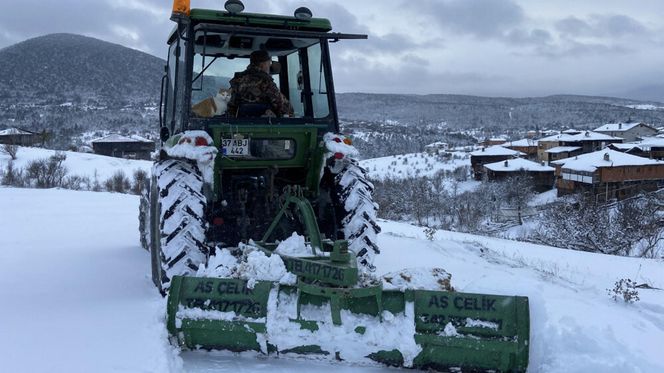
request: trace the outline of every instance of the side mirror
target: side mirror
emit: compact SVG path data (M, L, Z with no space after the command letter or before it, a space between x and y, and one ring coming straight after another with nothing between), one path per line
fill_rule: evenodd
M165 127L161 127L160 132L160 138L162 142L166 142L169 138L170 136L170 132L168 128L168 127L163 126Z
M279 62L275 61L273 61L270 67L270 74L273 75L277 75L281 73L281 65Z

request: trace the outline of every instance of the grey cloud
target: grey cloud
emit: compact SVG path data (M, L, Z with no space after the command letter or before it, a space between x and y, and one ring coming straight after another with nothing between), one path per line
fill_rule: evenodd
M647 28L639 22L633 18L627 16L621 15L615 15L604 19L605 26L609 34L613 36L634 35L640 35L648 32Z
M595 43L586 43L569 40L564 44L539 48L537 50L538 55L554 60L557 59L573 57L572 58L604 56L609 57L615 55L624 55L634 52L631 48L625 46L619 45Z
M513 44L533 45L540 46L540 47L550 45L553 39L551 35L548 31L541 29L528 30L522 29L515 29L508 32L505 37L507 41Z
M364 52L376 52L395 53L409 51L420 47L410 36L397 33L391 33L380 36L373 34L369 28L361 23L359 19L346 8L336 3L316 1L312 1L306 5L311 9L315 16L320 15L321 17L328 18L332 24L334 31L346 33L369 34L368 41L350 42L342 43L342 49L351 49ZM300 5L300 1L287 1L279 3L281 12L284 13L290 12Z
M428 0L420 2L409 1L409 4L423 7L422 13L430 15L439 27L464 35L469 35L484 39L500 37L506 31L520 24L525 18L523 9L512 0L447 0L441 1Z
M168 18L170 10L170 4L166 5L156 0L134 0L112 4L105 1L63 0L57 2L34 0L23 0L19 6L15 6L11 12L0 12L0 23L7 32L22 40L46 34L60 32L81 34L128 46L142 49L147 52L160 56L165 55L164 48L166 37L172 26ZM116 33L117 27L130 30L138 35L138 40ZM164 16L160 19L154 12L162 8ZM19 40L7 40L11 43ZM7 46L0 43L0 47Z
M335 84L339 92L385 92L412 94L433 93L469 93L483 91L489 93L490 87L503 86L508 79L504 77L470 72L453 73L444 71L436 72L429 71L421 58L417 57L409 58L405 56L402 60L407 64L398 66L378 65L372 60L362 56L355 55L347 58L340 58L335 65ZM372 75L371 84L367 85L364 76Z
M586 21L573 16L560 20L555 23L555 28L561 35L569 37L584 37L589 36L602 38L607 37L637 36L649 33L649 29L635 19L631 17L623 15L592 15Z

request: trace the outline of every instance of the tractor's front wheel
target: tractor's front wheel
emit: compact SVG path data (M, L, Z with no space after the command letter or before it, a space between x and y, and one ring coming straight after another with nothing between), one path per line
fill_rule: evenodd
M153 182L151 187L150 198L151 212L153 217L152 224L150 245L153 271L153 281L164 295L170 287L171 278L177 275L191 275L196 273L200 265L206 262L209 250L206 244L207 221L205 215L207 201L203 191L204 181L201 173L195 162L169 159L157 162L153 168Z

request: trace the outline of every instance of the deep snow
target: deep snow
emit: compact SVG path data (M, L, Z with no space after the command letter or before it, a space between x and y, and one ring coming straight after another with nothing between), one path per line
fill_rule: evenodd
M177 352L168 344L163 319L166 305L149 280L149 254L141 249L138 240L138 197L106 193L0 188L0 300L0 370L10 372L66 371L71 372L178 372L290 372L294 371L343 372L379 372L398 371L391 368L258 357L251 352L240 355L224 352ZM406 224L380 221L383 231L377 238L383 253L375 261L380 274L408 268L440 267L452 274L452 285L460 291L529 296L531 311L531 345L530 372L664 372L664 357L660 346L664 340L664 291L640 289L640 302L629 305L612 301L606 292L618 279L628 277L664 289L664 261L598 255L491 238L441 231L429 242L422 229Z

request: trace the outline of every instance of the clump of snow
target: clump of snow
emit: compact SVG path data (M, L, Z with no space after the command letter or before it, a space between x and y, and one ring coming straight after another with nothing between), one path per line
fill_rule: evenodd
M455 291L451 285L451 274L440 268L412 268L388 273L382 276L383 288L387 290L397 290L401 291L410 290L432 290Z
M213 140L207 132L199 130L194 131L186 131L182 133L177 144L163 149L169 156L177 158L184 158L196 161L206 183L213 183L213 176L214 160L219 150L214 145L206 146L196 146L196 138L201 137L205 139L208 144L213 144Z
M200 266L196 275L198 277L209 277L230 278L235 276L236 269L240 261L226 248L219 250L218 249L215 255L211 255L208 260L206 265Z
M460 336L455 326L450 322L448 322L442 331L438 333L438 335L443 336L451 337L456 336Z
M295 284L297 280L295 275L287 271L283 260L277 255L268 256L261 251L256 250L251 252L247 255L246 261L242 262L237 268L241 278L248 280L247 287L251 289L255 286L256 282L260 280L267 281L277 281L284 284Z
M241 258L238 258L232 254L230 250L226 249L217 250L216 254L210 256L206 265L200 266L196 276L201 277L230 278L235 278L248 280L247 286L253 289L257 281L274 281L284 284L294 284L298 281L295 275L287 271L284 263L279 255L267 255L262 251L250 245L241 245L240 249L243 253Z
M292 236L285 240L279 243L279 244L275 250L275 253L283 255L291 256L296 257L306 257L311 256L315 254L311 246L305 242L305 237L297 234L297 232L293 232Z
M309 306L303 308L301 315L303 319L317 322L318 328L315 332L301 328L301 324L290 321L297 318L297 293L280 292L277 286L271 292L268 300L267 327L267 339L272 344L278 346L279 350L285 350L304 345L319 345L324 351L338 352L340 359L355 362L372 362L366 356L376 351L397 349L403 354L405 366L411 366L415 357L421 352L421 348L415 341L414 303L408 302L405 306L405 312L396 315L384 310L380 317L355 314L348 311L341 311L341 325L334 325L331 320L330 306L327 304L321 307ZM365 327L364 333L357 332L358 327Z
M465 327L485 328L496 330L500 329L497 323L488 321L480 320L476 319L466 318L465 323Z
M266 321L265 317L257 318L252 318L237 314L236 312L224 312L216 310L204 310L200 308L190 308L180 305L176 314L175 326L178 328L182 328L182 320L186 319L195 320L211 320L234 321L243 321L250 322L265 323Z

